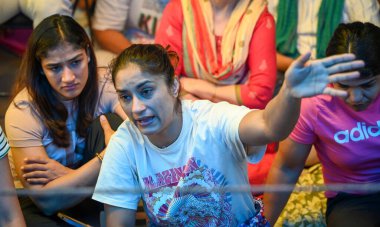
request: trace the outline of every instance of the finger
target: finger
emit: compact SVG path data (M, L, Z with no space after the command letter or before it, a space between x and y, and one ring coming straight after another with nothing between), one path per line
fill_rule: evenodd
M36 171L46 171L48 168L44 165L46 164L29 164L21 166L21 169L24 173Z
M43 178L30 178L26 179L27 182L32 185L44 185L48 183L49 181L50 183L49 179Z
M308 53L306 53L300 56L292 63L293 67L303 67L307 62L310 58L311 54L309 51Z
M353 72L341 73L332 75L328 77L328 78L329 83L334 83L344 81L355 79L359 77L360 77L360 73L357 71L351 71Z
M49 161L45 158L39 157L28 157L24 159L24 163L27 164L32 164L36 163L43 164L47 164L48 162Z
M348 94L347 91L335 89L330 87L326 87L323 91L322 93L325 94L332 96L336 96L344 98L345 96L346 98Z
M48 175L46 171L34 171L32 172L26 173L21 176L25 179L34 178L48 178Z
M101 115L100 118L100 122L101 126L104 131L104 132L113 131L107 119L104 115Z
M329 67L336 64L343 62L351 61L355 59L355 55L350 53L347 53L343 54L335 55L324 58L317 60L317 61L322 63L325 67Z
M344 63L340 63L329 67L328 70L329 74L333 74L346 71L352 71L363 67L364 66L364 62L361 60L355 60L357 61L353 61Z

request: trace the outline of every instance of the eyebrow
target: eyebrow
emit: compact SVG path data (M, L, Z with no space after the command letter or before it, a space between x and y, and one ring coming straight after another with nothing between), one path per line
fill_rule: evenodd
M83 56L83 53L80 53L71 58L66 61L72 61L77 59ZM46 64L47 67L52 66L58 65L62 63L63 62L60 62L56 63L50 63Z
M152 83L152 81L148 80L145 81L137 85L137 89L139 89L147 84ZM123 93L127 91L127 90L120 89L116 89L116 92L119 93Z

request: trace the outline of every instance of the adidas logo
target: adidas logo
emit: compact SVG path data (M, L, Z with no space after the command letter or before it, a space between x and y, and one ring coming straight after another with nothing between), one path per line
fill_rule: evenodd
M375 125L367 126L365 122L357 122L357 127L355 127L350 130L346 130L338 131L338 132L334 134L334 139L337 143L341 144L350 142L351 141L355 142L365 140L370 138L371 137L378 137L380 134L380 121L376 121L377 125Z

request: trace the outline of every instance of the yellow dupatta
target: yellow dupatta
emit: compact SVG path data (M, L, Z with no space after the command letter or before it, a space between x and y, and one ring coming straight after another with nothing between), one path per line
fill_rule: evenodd
M186 73L191 77L205 79L217 84L222 80L227 78L235 72L245 65L249 51L249 46L255 26L260 16L267 4L266 0L239 0L233 11L229 20L223 33L221 47L222 65L218 66L217 58L215 37L213 33L214 28L212 7L209 0L181 0L184 18L183 35L182 37L184 66Z

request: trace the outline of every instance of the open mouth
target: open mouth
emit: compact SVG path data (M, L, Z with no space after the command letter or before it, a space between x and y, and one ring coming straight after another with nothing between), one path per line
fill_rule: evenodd
M136 122L138 126L145 127L149 125L153 122L154 118L155 117L151 116L149 117L143 117L135 120L135 122Z

